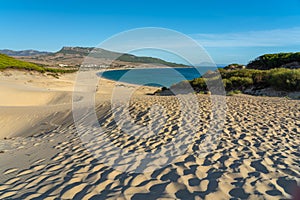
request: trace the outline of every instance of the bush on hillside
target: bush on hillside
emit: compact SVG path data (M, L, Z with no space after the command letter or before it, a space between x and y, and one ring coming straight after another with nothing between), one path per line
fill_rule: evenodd
M267 54L260 56L254 60L250 62L247 66L248 69L256 69L267 70L276 68L280 68L280 67L289 63L295 62L299 62L300 60L300 52L296 52L298 53L283 53L271 54Z
M76 69L68 69L52 68L48 68L32 63L15 59L15 58L2 54L0 54L0 70L2 70L10 68L15 69L32 70L37 71L42 73L46 72L55 73L71 73L77 71Z
M282 68L280 69L276 69L270 70L269 74L268 83L275 88L281 90L295 91L299 91L300 89L300 70L292 69L286 69Z
M219 70L222 77L222 80L226 91L239 90L243 91L249 88L260 89L264 88L271 87L278 90L295 91L300 91L300 69L293 69L277 68L279 69L265 70L242 69L240 70L227 70L221 69ZM191 86L198 92L203 91L207 91L207 81L210 81L215 78L206 78L200 77L202 78L197 78L190 81Z
M41 72L45 72L45 70L44 68L32 63L27 62L18 60L9 56L2 54L0 54L0 69L12 68L21 69L29 70L33 70Z
M252 85L253 85L253 82L252 78L246 77L238 77L234 76L227 79L223 79L224 86L226 90L238 89L242 90Z

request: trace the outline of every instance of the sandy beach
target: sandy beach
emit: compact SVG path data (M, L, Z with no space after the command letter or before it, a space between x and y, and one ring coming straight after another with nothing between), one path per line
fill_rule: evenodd
M82 141L82 135L76 131L72 113L72 95L76 74L60 75L60 79L35 72L6 70L0 72L0 199L284 199L291 198L295 187L300 184L300 101L276 97L259 97L244 95L226 96L227 108L225 122L216 144L210 151L198 155L199 144L209 129L211 102L209 95L196 95L201 112L197 113L198 119L187 118L181 119L178 99L174 96L157 96L151 95L157 88L117 83L118 87L137 89L132 96L129 105L130 114L135 123L160 128L157 135L141 139L134 138L139 132L138 128L129 134L123 134L114 122L114 117L110 110L112 90L115 86L115 82L101 78L95 97L95 106L100 125L106 129L112 145L102 146L102 141L95 140L88 148ZM186 152L162 168L138 173L131 173L112 167L105 157L113 157L116 153L113 146L120 148L125 152L154 151L159 149L162 154L169 153L163 146L177 137L180 131L185 132L189 130L184 124L197 120L193 127L197 132L190 141ZM166 112L149 112L154 105L163 107ZM138 168L140 163L137 156L134 167ZM103 156L99 158L94 156L93 151Z

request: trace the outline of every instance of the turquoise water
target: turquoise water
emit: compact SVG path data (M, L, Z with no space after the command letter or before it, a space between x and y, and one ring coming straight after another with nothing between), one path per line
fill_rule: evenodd
M209 70L213 71L217 68L207 67L199 67L195 68L162 68L140 69L132 69L116 70L106 71L97 75L107 79L134 84L142 85L146 85L158 87L169 87L174 84L184 80L191 80L200 76Z

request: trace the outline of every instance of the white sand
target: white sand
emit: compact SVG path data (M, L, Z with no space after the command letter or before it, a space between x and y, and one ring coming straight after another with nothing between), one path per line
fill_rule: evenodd
M136 174L128 173L111 168L108 162L96 158L83 146L82 141L76 132L71 111L72 105L72 94L75 74L62 75L59 79L34 73L13 70L0 73L0 162L0 199L121 199L228 199L233 198L248 199L279 199L290 198L293 185L300 184L300 151L299 147L300 137L300 110L299 101L282 98L256 97L240 95L227 98L227 115L224 127L216 147L206 154L198 155L193 152L197 147L199 139L205 134L208 128L207 123L210 111L210 99L208 95L197 95L201 112L194 128L198 130L196 136L190 143L189 150L169 165L154 171ZM144 124L154 127L166 127L159 131L159 137L154 137L150 139L132 141L130 135L122 134L118 128L113 128L108 134L113 145L120 147L125 151L144 151L147 146L153 151L159 147L164 151L164 144L176 137L177 130L189 131L181 120L178 100L174 97L164 97L144 95L155 90L149 87L143 87L131 98L130 113L137 124ZM113 116L109 112L111 90L114 86L114 81L101 80L96 97L97 114L102 126L108 129L112 127ZM114 149L109 146L96 146L102 142L95 140L95 146L89 148L113 158ZM155 104L164 107L167 112L146 112ZM134 86L125 84L119 86L126 88ZM138 129L129 133L134 135L139 133ZM186 123L191 122L196 119L186 119ZM156 120L149 121L149 117Z

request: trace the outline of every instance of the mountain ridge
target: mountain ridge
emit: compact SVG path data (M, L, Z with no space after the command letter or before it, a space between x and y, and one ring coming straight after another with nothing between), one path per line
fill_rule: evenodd
M1 51L0 49L0 53L3 54L10 56L30 56L39 55L43 55L51 53L52 52L40 51L31 49L25 50L17 50L19 51L7 49L2 49Z
M130 67L135 66L138 64L146 64L163 65L171 67L188 67L187 65L170 62L164 60L159 58L150 57L142 56L136 56L131 54L125 53L116 52L100 48L88 47L78 47L63 46L61 49L55 52L38 52L30 54L28 52L27 54L15 53L14 56L21 60L36 63L42 65L58 66L63 65L71 66L75 66L79 67L83 63L87 56L90 58L94 59L96 63L103 64L108 64L112 62L112 60L115 67L125 66ZM7 55L11 51L6 49L4 53L2 49L2 53ZM34 50L23 50L26 51L36 51Z

